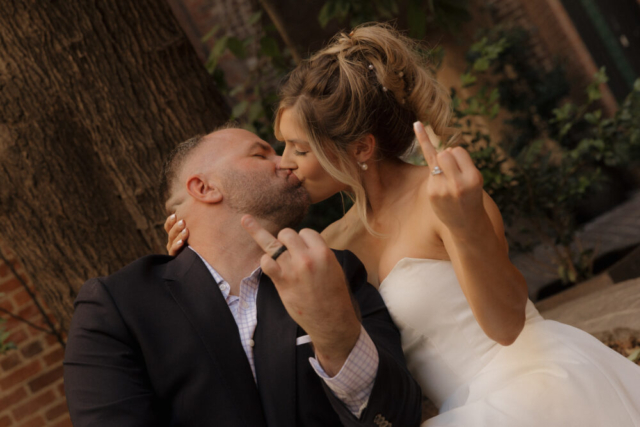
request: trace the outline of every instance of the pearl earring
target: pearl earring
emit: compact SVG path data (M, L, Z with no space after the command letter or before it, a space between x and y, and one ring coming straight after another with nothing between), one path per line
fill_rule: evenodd
M368 165L365 163L359 163L358 161L358 164L363 171L366 171L368 169Z

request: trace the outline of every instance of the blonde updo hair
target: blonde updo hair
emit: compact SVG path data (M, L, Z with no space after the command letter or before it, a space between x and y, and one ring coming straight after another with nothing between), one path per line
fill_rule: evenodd
M416 42L404 36L389 25L376 23L358 26L350 34L338 33L329 45L298 65L288 76L280 90L280 102L275 119L275 136L282 141L280 122L284 109L291 109L306 134L312 150L323 168L336 180L348 186L359 216L369 232L378 235L367 222L367 201L360 168L349 154L349 147L369 134L374 136L376 144L375 160L396 159L406 153L412 145L415 137L412 124L416 121L428 122L437 134L444 138L453 134L449 125L451 118L451 103L448 93L427 70L425 60L419 52Z

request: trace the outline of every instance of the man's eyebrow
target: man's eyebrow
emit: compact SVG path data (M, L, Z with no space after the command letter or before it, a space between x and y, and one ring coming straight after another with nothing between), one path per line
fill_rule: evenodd
M259 148L266 151L276 151L270 145L264 142L259 141L255 141L250 147L248 151L252 151L257 148Z

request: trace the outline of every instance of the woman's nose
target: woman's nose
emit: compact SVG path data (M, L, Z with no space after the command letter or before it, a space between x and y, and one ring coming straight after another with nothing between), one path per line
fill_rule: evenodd
M297 168L297 166L295 162L291 160L291 157L286 147L285 150L280 158L279 168L282 169L288 169L292 170Z

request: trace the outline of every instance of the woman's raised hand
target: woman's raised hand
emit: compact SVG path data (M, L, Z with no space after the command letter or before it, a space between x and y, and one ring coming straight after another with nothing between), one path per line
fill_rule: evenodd
M438 153L431 142L439 143L439 139L430 127L425 128L420 122L416 122L413 127L428 166L432 173L424 183L422 193L427 197L434 212L443 223L452 231L462 231L469 227L473 227L475 219L486 215L483 204L483 179L481 173L475 166L468 152L462 147L449 148Z
M168 233L168 242L166 247L169 255L174 256L178 254L184 247L184 244L188 238L189 233L184 220L177 220L176 214L172 214L166 219L164 226L165 231Z

